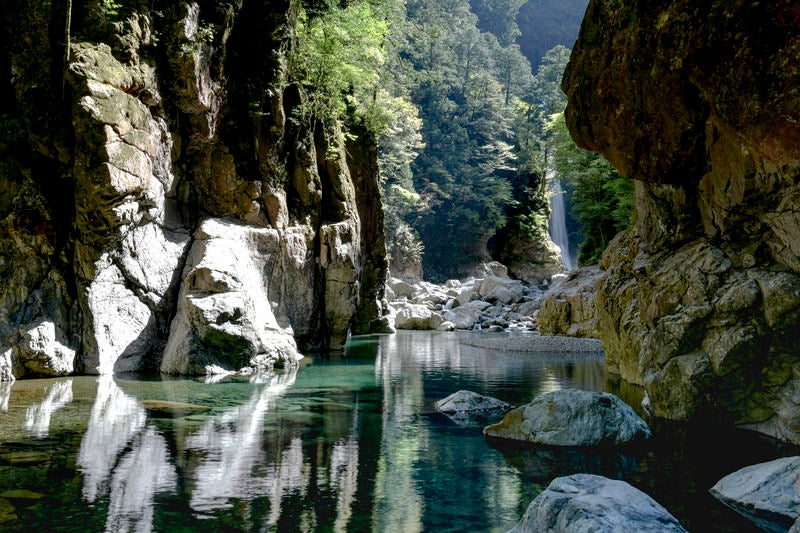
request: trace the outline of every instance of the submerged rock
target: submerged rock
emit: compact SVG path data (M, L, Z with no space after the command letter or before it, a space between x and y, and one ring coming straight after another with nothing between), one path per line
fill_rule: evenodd
M510 411L501 422L485 427L484 434L489 437L522 441L545 445L560 446L595 446L631 444L648 439L651 433L646 423L626 404L614 395L603 392L592 392L577 390L560 390L539 396L528 404Z
M726 476L717 482L710 490L712 495L750 520L763 530L773 532L786 532L800 517L800 456L782 458L764 463L748 466Z
M654 533L681 532L686 531L670 513L646 494L625 482L588 474L577 474L558 478L551 482L547 489L531 502L521 521L510 533L583 533L588 531Z
M148 413L148 414L157 418L175 418L189 415L202 413L208 411L210 407L186 403L161 400L143 400L142 405Z

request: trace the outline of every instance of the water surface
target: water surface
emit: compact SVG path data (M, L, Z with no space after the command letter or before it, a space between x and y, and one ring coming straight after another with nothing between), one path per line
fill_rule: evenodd
M626 479L661 502L691 531L756 531L746 522L708 496L707 490L720 476L746 464L794 452L751 434L662 424L645 450L597 453L494 446L485 441L480 429L491 420L456 422L434 411L433 403L460 389L468 389L519 405L544 392L566 388L613 391L635 405L640 398L637 390L609 384L601 356L502 352L459 344L460 333L419 332L352 339L345 357L307 357L300 369L263 376L227 378L213 384L201 379L145 379L126 376L32 380L0 385L0 529L11 531L367 531L390 532L445 531L507 531L520 519L530 501L556 476L582 471ZM156 400L194 404L199 411L183 408L165 412L153 406Z

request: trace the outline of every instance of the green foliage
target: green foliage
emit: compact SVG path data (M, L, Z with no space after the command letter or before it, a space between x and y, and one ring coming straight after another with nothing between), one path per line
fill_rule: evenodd
M556 144L556 165L560 176L568 181L573 186L572 203L575 216L582 226L582 230L585 240L580 247L578 260L580 264L592 264L598 262L611 239L620 231L627 228L632 222L634 201L632 180L621 177L600 154L581 149L574 144L567 130L563 114L553 116L550 127L554 135Z
M521 32L517 22L517 18L520 8L529 0L470 0L472 11L479 17L479 28L483 31L495 35L502 46L512 45Z
M290 66L294 80L302 90L303 102L295 111L295 119L308 123L317 118L328 126L339 123L349 114L351 118L363 122L373 133L380 133L390 120L379 100L380 68L385 61L384 44L388 28L386 20L380 12L381 3L368 0L355 0L342 7L332 0L324 0L314 12L301 8L296 29L296 44L290 55Z
M488 257L486 246L488 239L505 224L509 205L513 200L513 182L517 173L517 150L513 124L519 101L531 81L530 65L514 46L502 46L497 36L479 31L477 17L470 9L470 0L409 0L407 4L408 24L402 29L406 34L395 39L402 44L400 53L412 70L404 72L412 100L419 108L422 121L421 133L425 146L410 166L414 189L420 196L419 210L405 217L420 234L425 246L425 272L435 280L458 275L462 268Z

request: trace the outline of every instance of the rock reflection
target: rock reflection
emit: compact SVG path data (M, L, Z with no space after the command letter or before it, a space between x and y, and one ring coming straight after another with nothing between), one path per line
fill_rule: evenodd
M142 532L151 531L154 514L154 496L160 492L174 492L177 486L177 473L169 462L169 454L165 439L152 427L147 427L143 432L136 435L131 446L131 451L126 453L115 468L111 482L108 514L105 531L131 531Z
M174 491L177 485L177 473L169 461L169 454L166 441L152 426L146 427L146 411L138 401L121 390L111 376L101 376L98 380L98 388L88 427L80 446L77 463L84 475L83 496L87 502L94 502L108 494L109 504L105 531L128 531L151 532L154 513L154 499L157 492Z
M72 379L68 379L64 381L58 381L52 384L49 388L45 398L41 403L36 403L31 405L27 408L24 429L37 438L43 438L47 437L49 433L50 423L53 413L65 406L73 400ZM8 400L6 397L6 406Z
M557 477L580 473L594 474L616 479L623 478L637 470L642 456L641 451L633 448L563 448L504 443L498 440L490 439L490 444L503 453L506 462L523 474L526 479L546 483Z
M9 402L11 395L11 391L14 381L0 381L0 412L8 412L9 408Z
M187 436L184 446L187 453L202 458L193 473L193 488L190 505L195 511L206 511L232 507L231 499L249 499L263 495L263 486L255 475L257 468L263 467L264 455L262 449L265 414L274 408L275 402L295 380L297 368L281 374L259 375L256 382L269 382L255 391L246 403L229 409L205 423L197 432Z
M83 496L89 502L93 502L103 494L119 455L126 447L131 440L145 425L146 413L143 407L133 398L124 393L117 385L112 376L101 376L98 380L97 396L90 415L89 425L81 443L77 463L84 475Z

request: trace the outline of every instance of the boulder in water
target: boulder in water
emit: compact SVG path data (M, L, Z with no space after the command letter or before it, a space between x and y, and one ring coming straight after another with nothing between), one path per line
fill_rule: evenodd
M630 444L648 439L651 433L649 427L630 407L617 397L609 393L574 390L561 390L545 394L536 398L528 404L510 411L501 422L484 428L484 434L489 437L515 440L554 446L594 446Z
M750 520L763 530L773 532L785 532L800 518L800 456L793 456L745 467L722 478L710 490L712 495Z
M497 399L466 390L460 390L435 403L436 409L441 412L448 413L483 411L507 411L513 407L509 404Z
M577 474L554 479L545 491L532 501L519 524L507 533L549 532L570 533L582 533L586 531L628 531L661 533L686 531L670 513L646 494L623 481L590 474Z

